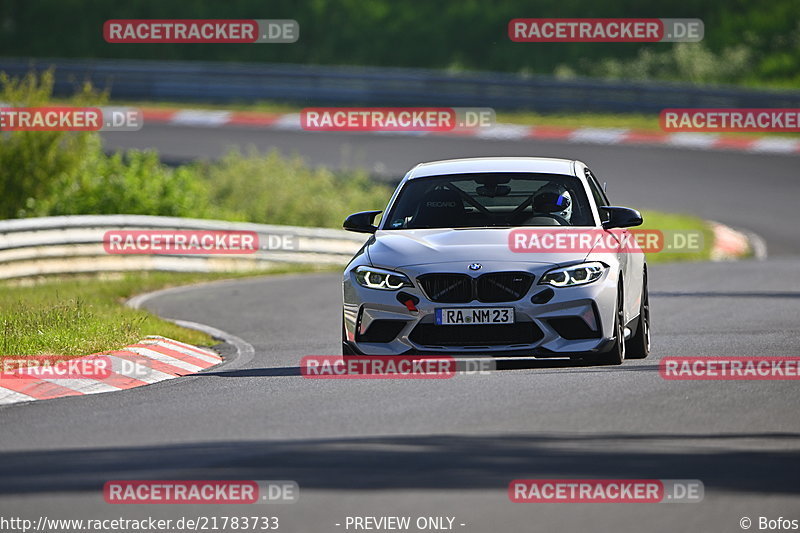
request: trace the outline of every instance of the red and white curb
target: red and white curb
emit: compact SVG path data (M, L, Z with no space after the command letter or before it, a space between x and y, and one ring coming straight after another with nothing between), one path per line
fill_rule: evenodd
M620 128L573 128L546 126L529 126L500 123L488 128L461 129L447 132L362 132L386 135L409 135L416 136L439 135L498 140L555 140L578 143L609 145L639 145L662 146L703 150L729 150L756 153L771 153L800 155L800 140L786 137L747 137L688 132L668 133ZM162 123L180 126L199 127L213 127L233 126L280 130L303 131L299 113L288 114L191 109L143 108L144 123Z
M6 377L0 378L0 405L10 404L70 396L75 396L125 390L196 373L217 365L224 361L218 354L208 349L201 348L160 336L148 336L139 343L127 346L119 350L90 355L85 358L101 355L109 359L112 367L108 375L98 379L84 378L75 379L41 378L24 378ZM57 371L62 364L62 370L67 365L66 361L52 365ZM146 367L146 372L141 371L142 366Z
M762 239L757 235L736 230L720 223L711 221L709 223L714 235L714 243L711 252L711 261L718 261L735 260L750 255L760 260L766 258L766 246Z

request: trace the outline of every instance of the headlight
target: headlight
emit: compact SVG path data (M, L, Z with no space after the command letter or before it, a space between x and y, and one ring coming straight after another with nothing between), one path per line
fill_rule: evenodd
M562 287L582 285L594 282L600 278L608 267L602 263L598 262L590 262L582 264L559 268L551 270L544 274L538 284L548 284L555 287Z
M355 273L355 278L360 285L369 288L383 290L397 290L403 287L411 287L412 283L406 276L400 273L367 266L361 266L356 268Z

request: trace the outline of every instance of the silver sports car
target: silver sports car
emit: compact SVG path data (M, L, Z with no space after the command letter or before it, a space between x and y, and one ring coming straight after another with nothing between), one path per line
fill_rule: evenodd
M620 364L626 358L644 358L649 354L650 342L647 267L642 250L630 245L628 228L642 223L641 215L633 209L611 206L601 185L583 162L563 159L502 157L449 160L421 164L412 169L398 185L378 226L373 223L380 210L353 214L343 223L346 230L373 234L346 267L343 278L343 354L352 355L439 354L577 358L603 364Z

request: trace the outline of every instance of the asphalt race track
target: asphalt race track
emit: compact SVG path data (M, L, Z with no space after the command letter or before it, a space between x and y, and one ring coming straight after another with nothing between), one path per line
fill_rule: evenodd
M118 393L46 401L0 409L0 514L37 518L167 517L253 514L253 508L210 506L116 506L103 503L101 485L111 479L295 479L301 488L299 503L257 507L257 513L278 515L283 532L343 531L347 515L454 516L456 532L582 531L734 532L745 515L758 527L758 517L800 519L800 422L797 381L675 382L661 379L657 364L662 356L800 355L800 212L799 157L542 142L382 136L148 126L142 132L106 134L110 148L156 147L170 158L216 157L232 144L299 154L315 165L359 166L397 177L418 161L463 156L500 155L541 155L580 158L609 184L609 195L620 205L692 213L758 233L768 243L768 260L653 266L650 273L654 355L644 361L628 361L620 367L591 367L555 361L508 364L487 375L460 375L448 380L308 380L299 375L298 363L303 355L339 353L340 291L338 274L262 278L184 288L149 299L146 306L162 316L208 324L240 338L245 344L222 347L230 361L203 374ZM516 504L508 501L507 484L517 478L598 478L699 479L706 485L704 502L687 504Z

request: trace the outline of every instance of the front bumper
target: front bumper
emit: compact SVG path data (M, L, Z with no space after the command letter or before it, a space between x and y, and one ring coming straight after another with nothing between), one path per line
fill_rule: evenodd
M435 272L451 273L463 268L463 264L453 265L429 265L396 269L407 275L415 286L396 291L384 291L365 288L354 281L348 268L343 279L344 311L344 341L354 353L372 355L429 354L473 354L550 357L565 357L600 351L613 343L617 290L618 270L612 266L598 281L582 286L558 288L538 284L540 276L551 267L532 269L531 264L486 264L481 274L490 272L526 271L535 275L535 281L527 293L517 301L497 303L442 303L429 300L417 280L418 276ZM434 322L436 309L459 307L514 307L515 323L513 327L469 325L437 326ZM411 311L397 298L400 292L417 298L416 311Z

